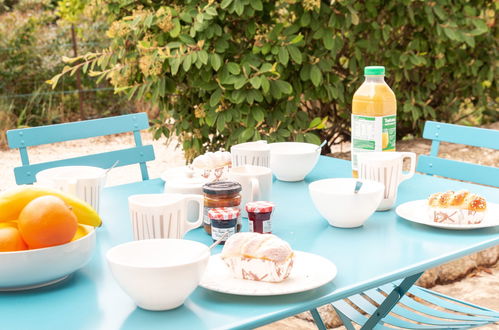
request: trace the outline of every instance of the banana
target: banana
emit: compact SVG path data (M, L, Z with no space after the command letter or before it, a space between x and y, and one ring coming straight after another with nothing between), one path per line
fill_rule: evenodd
M82 224L78 224L77 230L72 240L70 241L75 241L87 235L88 234L93 230L94 230L93 227L90 227Z
M25 185L27 186L20 186L6 191L0 194L0 222L4 222L16 220L24 207L35 198L47 195L52 195L60 198L71 207L77 218L79 223L95 227L100 226L102 222L101 218L91 205L78 198L67 195L57 190L43 187L31 186Z

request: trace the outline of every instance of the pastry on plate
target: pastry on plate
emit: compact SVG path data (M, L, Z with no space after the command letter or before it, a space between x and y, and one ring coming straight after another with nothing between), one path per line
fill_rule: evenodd
M275 282L280 282L286 279L289 275L293 265L294 253L289 244L273 234L263 234L251 232L246 232L233 235L226 241L220 257L230 269L236 278L256 281Z
M487 205L485 198L472 193L466 190L441 192L430 195L428 199L428 214L431 221L440 223L455 224L477 224L481 223L485 216Z

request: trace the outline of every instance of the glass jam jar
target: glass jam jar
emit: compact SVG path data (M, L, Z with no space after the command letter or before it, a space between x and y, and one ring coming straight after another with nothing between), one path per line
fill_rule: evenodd
M218 240L218 239L223 238L220 243L223 245L228 238L233 235L237 232L237 224L240 213L240 208L224 207L220 208L213 208L208 211L208 216L210 220L211 226L211 236L214 242Z
M271 219L271 215L275 207L274 203L266 201L256 201L247 203L246 204L246 211L248 212L249 228L249 232L256 232L264 234L269 234L272 232Z
M230 181L221 181L219 182L211 182L203 185L204 201L204 217L203 226L206 232L211 236L211 222L208 216L208 212L213 208L230 207L234 207L240 209L241 199L240 191L243 189L239 183ZM237 219L236 231L240 232L242 224L240 213Z

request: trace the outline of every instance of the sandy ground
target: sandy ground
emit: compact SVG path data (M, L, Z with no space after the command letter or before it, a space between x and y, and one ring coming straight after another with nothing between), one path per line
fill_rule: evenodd
M450 284L437 286L432 289L454 297L497 310L499 310L499 264L488 268L482 268L475 271L460 281ZM116 136L66 142L30 148L29 154L31 163L35 163L96 153L130 147L134 145L132 135L123 134ZM161 141L153 141L150 134L146 132L142 133L144 144L152 144L155 150L156 160L148 163L148 170L151 178L159 177L164 171L170 168L184 165L183 152L172 143L166 145ZM15 186L13 168L20 165L19 154L17 150L0 150L0 191ZM138 165L114 168L109 174L108 185L114 185L141 180L140 171ZM476 154L473 148L463 151L459 146L447 148L447 153L455 156L457 151L461 158L468 159L478 159L478 162L483 163L483 159L487 159L486 163L499 164L499 154L488 151L484 153ZM284 320L265 327L275 329L279 328L298 329L315 328L310 322L294 318ZM429 144L421 140L417 140L410 142L404 142L400 144L400 150L410 150L420 153L427 153L429 149ZM333 150L333 154L343 157L348 157L348 155L339 151L349 150L347 146L338 147ZM499 329L499 325L490 325L480 329ZM499 123L492 127L499 129Z

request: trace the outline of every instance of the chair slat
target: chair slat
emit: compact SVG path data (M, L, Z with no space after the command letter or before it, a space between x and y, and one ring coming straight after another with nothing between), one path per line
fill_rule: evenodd
M412 323L405 320L400 319L391 315L388 315L383 318L383 322L389 325L399 327L406 329L441 329L442 325L437 326L433 324L429 323L429 325ZM348 297L349 300L362 310L371 315L376 312L377 307L360 295L356 295ZM469 327L470 324L460 325L452 324L453 326L460 327ZM443 324L449 325L449 322ZM476 325L473 322L471 325Z
M488 166L469 163L429 156L423 155L419 156L416 170L423 173L442 176L454 179L462 180L492 186L499 187L499 168Z
M406 305L408 307L418 311L418 313L403 307L399 304L394 307L391 312L411 320L422 323L443 326L448 326L451 320L456 322L451 324L454 326L461 326L466 327L480 325L486 322L490 321L490 319L485 319L481 317L463 316L462 318L458 315L450 313L442 312L429 308L431 314L425 313L423 309L419 308L421 304L414 301L415 304L411 305L418 308L416 308ZM377 289L372 289L364 292L369 298L379 304L384 300L385 296L379 293ZM412 301L414 300L406 296L401 299L401 302L408 300ZM441 318L438 319L427 317L429 315ZM447 320L442 320L440 319L449 319Z
M10 148L17 148L40 145L87 138L134 131L138 131L149 127L148 117L146 113L138 113L133 114L83 121L29 128L9 130L7 133L8 143Z
M423 134L423 137L427 139L454 143L487 148L499 150L499 130L488 129L443 123L431 121L426 121Z
M155 159L153 147L149 145L95 154L67 159L48 162L18 167L14 169L17 184L30 184L36 182L36 173L42 170L59 166L83 165L90 166L94 166L104 168L109 168L114 164L116 160L120 160L117 166L123 166L135 164L139 162L142 163Z

